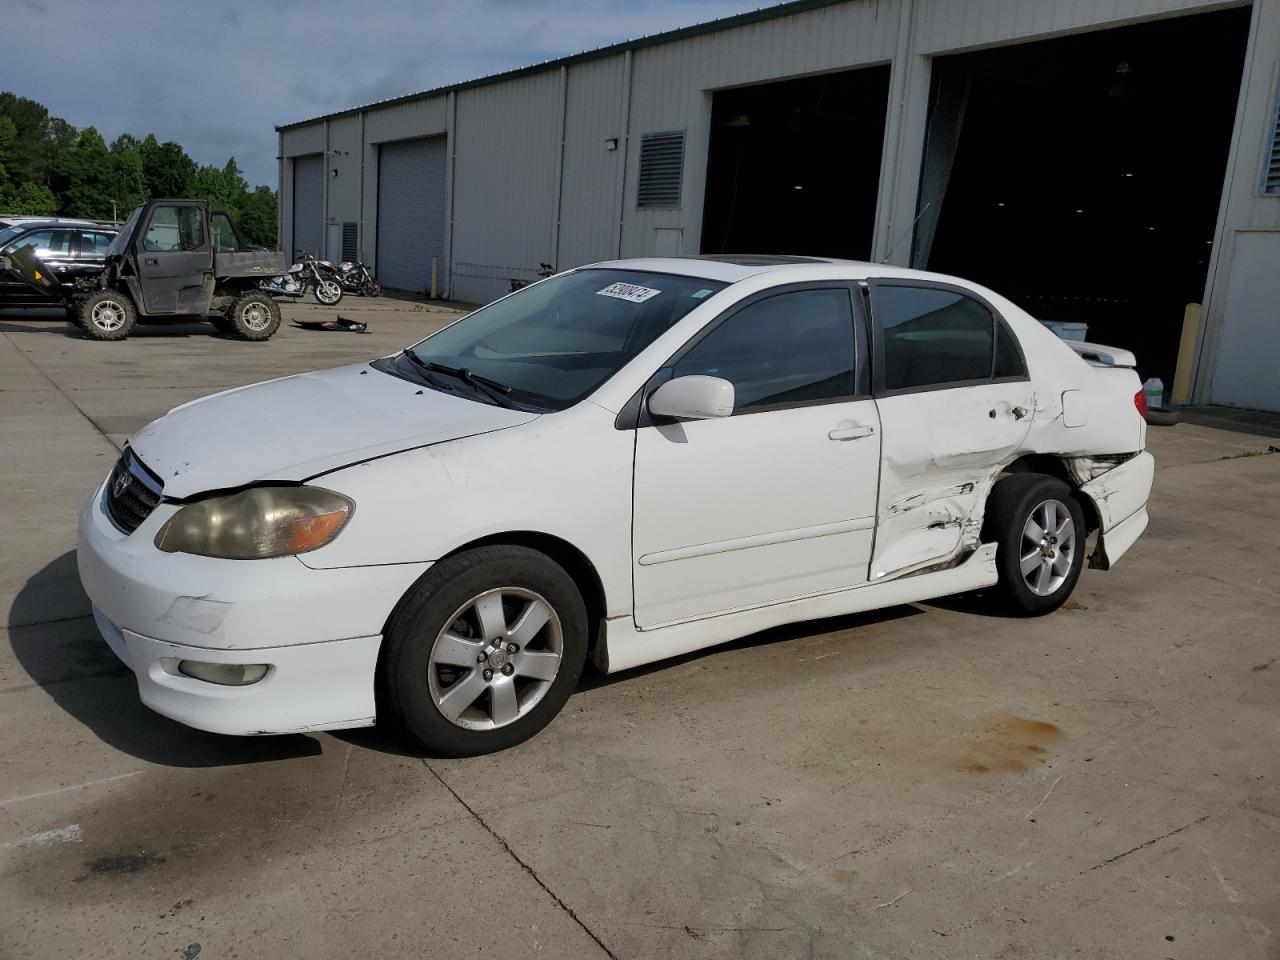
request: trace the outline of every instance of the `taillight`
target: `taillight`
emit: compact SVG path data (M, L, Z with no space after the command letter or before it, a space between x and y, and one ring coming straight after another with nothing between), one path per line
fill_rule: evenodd
M1137 410L1144 420L1147 418L1148 410L1146 395L1144 389L1139 389L1134 396L1134 403Z

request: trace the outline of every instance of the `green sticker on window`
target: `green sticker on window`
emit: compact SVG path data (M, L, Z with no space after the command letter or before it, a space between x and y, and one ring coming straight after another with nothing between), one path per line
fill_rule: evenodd
M706 297L714 292L712 289L707 288L703 288L692 294L691 297L695 299L701 299Z

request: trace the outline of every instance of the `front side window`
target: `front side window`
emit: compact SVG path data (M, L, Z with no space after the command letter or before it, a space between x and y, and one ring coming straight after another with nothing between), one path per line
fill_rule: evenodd
M1021 357L1009 333L985 304L960 292L938 288L875 284L872 288L872 308L882 341L882 389L886 391L913 389L1025 375Z
M542 410L561 410L585 398L676 322L726 285L716 281L679 275L623 270L589 269L558 276L532 286L477 311L410 348L417 360L465 370L511 388L510 401Z
M8 247L7 252L12 253L18 250L30 247L35 249L40 256L64 256L70 253L70 231L62 230L40 230L27 233L16 240Z
M844 399L854 395L854 321L849 293L845 288L792 291L771 296L736 311L693 346L674 365L671 376L706 375L728 379L735 387L734 415L775 407Z
M144 250L151 252L174 252L198 250L205 245L203 219L199 208L186 206L159 206L154 209L143 243Z

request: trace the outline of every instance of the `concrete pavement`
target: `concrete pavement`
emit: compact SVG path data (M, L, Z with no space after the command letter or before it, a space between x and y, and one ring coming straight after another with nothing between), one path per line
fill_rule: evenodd
M131 678L98 638L74 569L74 514L129 434L176 404L230 386L385 354L430 332L455 314L417 303L351 300L336 312L371 321L371 336L286 329L265 345L226 340L197 325L149 328L120 345L85 342L49 314L0 312L0 609L8 614L0 631L0 960L86 954L129 957L389 956L472 957L1278 957L1280 949L1280 630L1280 505L1280 462L1266 437L1187 424L1150 431L1159 466L1150 530L1113 572L1087 571L1069 607L1038 621L998 618L968 597L772 631L698 655L608 678L591 674L559 719L530 743L500 755L464 761L423 760L382 731L256 739L224 738L188 730L141 707Z

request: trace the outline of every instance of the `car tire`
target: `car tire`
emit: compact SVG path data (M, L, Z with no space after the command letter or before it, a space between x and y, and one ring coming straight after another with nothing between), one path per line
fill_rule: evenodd
M81 304L79 327L87 338L102 341L118 341L127 338L136 322L136 311L131 299L126 295L109 290L96 292Z
M314 283L313 290L315 298L320 304L327 306L334 306L342 300L344 292L341 285L336 280L324 279Z
M482 546L434 564L399 604L390 621L381 662L381 702L411 739L432 754L453 757L473 756L507 749L533 736L555 717L576 687L586 659L588 631L586 608L577 585L561 566L542 553L517 545Z
M243 339L254 341L265 341L275 334L281 323L281 314L278 304L266 293L254 290L245 293L235 300L224 319L230 326L233 333Z
M1021 616L1039 616L1056 610L1069 598L1080 576L1085 558L1087 530L1083 509L1066 483L1056 478L1041 474L1020 473L1008 476L996 484L987 502L982 539L997 544L996 564L999 576L998 589L1003 604L1008 611Z

